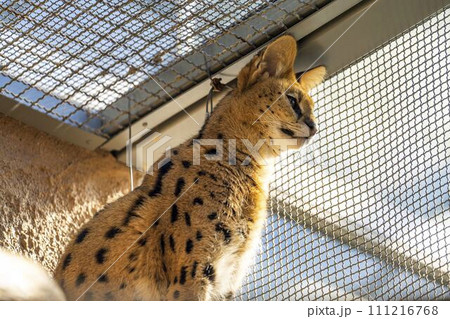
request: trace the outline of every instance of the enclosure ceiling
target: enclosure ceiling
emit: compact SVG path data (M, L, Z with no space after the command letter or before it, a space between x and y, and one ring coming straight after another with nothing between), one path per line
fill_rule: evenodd
M332 1L326 0L269 1L265 0L203 1L75 1L49 0L19 1L9 0L0 2L1 9L0 18L0 90L3 95L68 125L87 131L107 140L128 125L128 110L131 110L131 121L137 120L208 77L207 67L213 74L254 50Z

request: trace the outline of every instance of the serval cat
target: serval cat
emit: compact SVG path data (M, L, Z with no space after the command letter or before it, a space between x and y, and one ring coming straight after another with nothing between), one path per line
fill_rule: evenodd
M263 161L270 162L280 154L281 147L272 142L278 140L295 140L297 149L317 131L313 111L313 101L307 92L323 81L326 71L324 67L317 67L303 73L298 82L293 67L297 51L297 43L293 37L286 35L277 39L256 55L239 73L236 88L224 97L204 125L197 137L173 149L171 159L145 177L141 186L97 213L84 225L66 249L54 275L70 300L231 300L239 289L260 240L266 215L267 178L271 170ZM205 156L217 156L218 148L196 143L201 139L219 139L223 141L222 160L205 160ZM201 165L194 164L195 146L200 150ZM255 146L261 139L256 157L249 150L249 145Z

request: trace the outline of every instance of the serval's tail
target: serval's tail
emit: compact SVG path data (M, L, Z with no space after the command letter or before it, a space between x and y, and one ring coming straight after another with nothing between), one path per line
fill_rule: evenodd
M17 300L65 300L64 294L57 284L53 280L41 266L34 262L21 256L0 249L0 300L12 301Z

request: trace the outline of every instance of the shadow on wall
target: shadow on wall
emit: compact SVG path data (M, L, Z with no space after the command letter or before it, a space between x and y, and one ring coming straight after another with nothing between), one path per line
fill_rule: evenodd
M71 237L82 224L104 205L122 196L129 191L129 175L127 167L119 162L109 153L98 151L89 151L57 139L17 121L0 114L0 247L27 256L43 265L47 271L52 272Z

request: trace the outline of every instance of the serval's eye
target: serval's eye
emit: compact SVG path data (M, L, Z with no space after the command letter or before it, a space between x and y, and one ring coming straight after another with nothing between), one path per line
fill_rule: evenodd
M290 103L292 108L296 114L299 119L302 115L302 113L297 100L295 97L288 95L287 96L287 97Z

